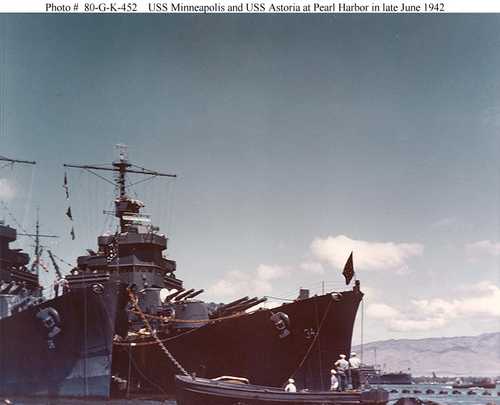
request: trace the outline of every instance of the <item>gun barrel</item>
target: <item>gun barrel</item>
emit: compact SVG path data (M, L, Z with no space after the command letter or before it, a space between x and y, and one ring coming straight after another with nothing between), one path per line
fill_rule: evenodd
M238 305L232 307L227 310L223 310L225 314L229 313L240 312L259 304L259 303L263 302L267 300L265 297L260 299L258 297L254 297L254 298L248 300Z
M204 292L204 289L201 289L189 294L182 299L184 300L191 299L199 295Z
M224 305L219 309L224 310L226 310L230 308L238 305L241 304L241 303L249 300L249 297L247 296L242 298L241 298Z
M248 309L255 306L267 301L267 298L265 297L263 297L252 303L246 308L244 310Z
M165 297L164 302L168 302L169 301L184 291L184 289L179 289L181 290L178 290L173 293L172 293Z
M193 288L183 292L175 297L175 301L178 301L189 295L195 291L195 289Z

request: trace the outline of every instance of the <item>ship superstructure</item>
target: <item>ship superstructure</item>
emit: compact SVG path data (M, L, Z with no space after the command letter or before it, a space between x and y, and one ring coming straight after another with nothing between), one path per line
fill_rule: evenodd
M164 256L168 240L142 211L144 203L127 195L128 174L171 177L175 175L155 171L132 165L123 149L119 159L110 166L64 165L94 172L101 170L114 173L114 183L117 189L114 214L119 223L116 233L98 236L96 250L78 258L78 264L68 279L71 284L77 284L80 278L108 276L129 286L131 301L128 308L128 328L125 339L116 339L113 354L112 374L122 394L141 393L173 394L175 373L195 373L200 376L215 377L222 375L235 375L248 378L254 383L279 386L293 374L301 387L312 389L326 389L331 366L340 353L349 353L355 314L363 295L357 282L352 290L309 297L305 294L300 299L273 309L263 309L247 312L267 299L258 297L243 297L226 304L207 303L197 298L204 290L192 288L186 289L176 275L176 262ZM258 357L252 348L258 348Z
M11 248L9 245L17 240L17 230L5 224L5 221L0 221L0 319L10 316L42 301L41 287L39 283L38 275L36 271L30 271L29 267L30 257L20 249ZM35 165L34 161L19 160L0 156L0 161L4 162L22 164Z

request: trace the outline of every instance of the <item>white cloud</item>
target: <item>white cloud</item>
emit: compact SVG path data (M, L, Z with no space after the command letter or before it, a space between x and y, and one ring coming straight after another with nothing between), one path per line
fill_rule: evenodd
M469 259L474 260L486 256L491 256L495 257L500 255L500 242L496 242L488 240L484 240L471 243L466 245L466 252Z
M0 179L0 199L9 200L13 198L16 194L16 191L14 186L8 179L2 178L4 179Z
M412 311L405 313L396 308L383 303L375 303L369 305L367 308L366 314L369 319L380 320L384 322L388 330L400 332L421 331L438 328L446 324L445 318L419 314L418 312Z
M422 255L424 249L423 245L416 243L374 242L351 239L343 234L335 237L330 236L325 239L317 238L311 243L311 250L314 257L318 260L324 263L328 263L336 267L341 268L345 263L351 251L353 251L354 263L354 267L365 270L394 270L401 271L407 269L407 260L412 257Z
M381 303L376 303L368 305L366 312L367 316L374 319L386 319L395 317L400 315L400 312L396 309L388 305Z
M366 304L367 301L371 303L373 301L375 302L382 295L382 296L386 295L382 292L382 294L379 290L372 287L368 285L364 284L361 289L364 295L364 300Z
M269 295L272 291L273 287L272 281L284 278L289 273L289 269L285 267L260 264L256 270L250 273L235 270L227 273L223 278L212 285L207 292L213 297L218 299L237 298L248 295L257 296Z
M445 317L449 319L461 317L483 316L486 317L500 317L500 288L493 284L486 282L475 284L471 289L469 295L459 298L451 300L445 300L437 298L430 300L416 300L412 302L421 313Z
M300 264L300 269L304 270L311 273L320 274L324 274L325 271L323 266L321 263L314 261L305 261Z
M420 331L424 331L438 328L444 326L447 322L442 318L437 318L417 319L419 320L411 319L406 319L398 318L394 319L388 320L388 326L389 330L394 331L401 332Z
M278 266L274 266L261 264L262 265L259 265L256 271L257 272L257 276L259 279L267 281L267 280L271 280L283 277L286 273L286 269L282 267Z
M409 307L404 310L397 309L383 303L375 303L367 306L367 316L372 319L383 320L387 328L392 331L408 332L413 331L422 331L440 328L455 320L462 320L466 322L468 318L475 318L480 317L489 319L493 322L498 322L500 317L500 288L496 285L487 281L483 281L470 287L467 295L449 300L439 298L412 300Z

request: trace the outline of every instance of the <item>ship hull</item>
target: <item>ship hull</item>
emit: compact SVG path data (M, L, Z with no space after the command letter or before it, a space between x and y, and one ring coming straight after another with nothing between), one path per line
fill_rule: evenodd
M319 390L328 389L330 369L340 353L349 353L355 315L362 296L361 292L350 291L339 294L327 294L298 301L269 310L259 310L253 313L218 321L173 337L159 335L166 347L187 371L201 377L212 378L224 375L232 375L249 379L254 384L269 386L280 386L293 376L299 389L304 388ZM170 395L175 389L174 376L180 372L155 342L138 342L136 346L116 345L114 351L113 374L128 381L127 392L152 392ZM288 316L287 335L271 319L272 314L282 313Z
M392 385L408 385L412 384L412 379L411 374L403 373L390 373L389 374L373 375L366 379L369 384Z
M65 294L19 313L0 320L0 394L7 395L89 397L109 397L110 391L112 348L117 316L123 311L126 300L124 288L116 283L109 282L96 285L84 285Z

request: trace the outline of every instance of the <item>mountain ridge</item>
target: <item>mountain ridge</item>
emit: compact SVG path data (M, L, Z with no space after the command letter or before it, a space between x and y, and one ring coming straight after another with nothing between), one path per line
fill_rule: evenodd
M431 376L433 372L440 376L480 376L489 377L500 376L500 331L473 336L439 337L412 339L392 339L367 343L363 345L363 362L367 364L374 364L376 359L376 363L381 366L383 370L388 372L409 371L415 376ZM360 345L352 347L354 351L361 352Z

